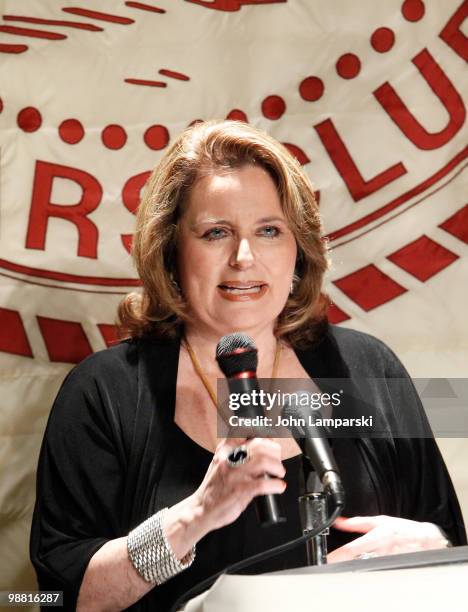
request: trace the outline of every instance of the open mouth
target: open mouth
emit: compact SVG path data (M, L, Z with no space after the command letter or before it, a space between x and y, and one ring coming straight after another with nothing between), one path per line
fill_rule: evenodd
M222 298L232 302L245 302L259 300L265 295L268 289L268 286L265 282L257 280L248 280L242 281L226 281L219 284L218 289Z
M220 289L234 295L245 295L256 294L261 292L263 287L266 287L266 285L262 283L262 284L229 285L221 284L219 286Z

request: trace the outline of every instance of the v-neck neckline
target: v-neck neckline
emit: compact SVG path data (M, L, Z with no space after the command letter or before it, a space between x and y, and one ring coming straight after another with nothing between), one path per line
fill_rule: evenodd
M149 378L154 380L154 389L159 400L159 405L165 406L165 421L174 422L175 412L176 392L181 344L181 337L177 336L174 340L151 340L151 347L157 355L157 381L153 376ZM319 340L314 344L306 348L292 348L300 363L308 375L316 384L318 380L333 378L337 379L350 377L349 369L343 360L335 340L327 329ZM164 358L160 359L163 354Z

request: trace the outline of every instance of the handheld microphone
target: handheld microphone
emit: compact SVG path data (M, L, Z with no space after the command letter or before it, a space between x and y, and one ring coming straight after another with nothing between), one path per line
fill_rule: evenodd
M229 393L250 394L254 391L260 391L256 373L258 362L258 352L254 342L248 335L239 332L223 336L218 343L216 351L216 358L220 367L228 382ZM287 520L280 511L279 495L269 494L254 498L258 518L261 526L270 526ZM258 415L255 405L242 405L242 416L253 418Z
M332 496L336 505L344 506L345 500L345 493L341 481L341 477L328 441L326 429L321 425L317 423L317 419L322 417L320 412L300 405L296 402L288 403L283 409L283 415L289 422L289 429L300 445L303 452L309 460L321 482L326 493ZM302 395L309 395L309 391L298 391L294 394L297 398Z

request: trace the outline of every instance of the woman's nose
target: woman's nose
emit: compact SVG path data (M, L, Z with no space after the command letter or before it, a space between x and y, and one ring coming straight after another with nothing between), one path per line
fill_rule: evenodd
M230 263L236 267L248 267L254 262L254 258L249 242L246 238L240 239L240 241L235 251L233 252Z

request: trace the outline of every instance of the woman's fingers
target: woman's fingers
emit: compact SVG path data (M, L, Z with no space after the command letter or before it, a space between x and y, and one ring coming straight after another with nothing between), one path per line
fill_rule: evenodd
M359 533L366 533L382 524L383 515L378 516L369 516L365 517L357 516L349 518L343 517L341 516L337 518L333 525L334 528L343 531Z
M268 438L224 438L218 445L216 451L221 450L228 454L237 447L244 445L249 448L249 452L257 454L267 454L277 458L279 461L281 458L281 448L278 443Z
M279 479L273 478L263 477L257 479L253 489L254 496L273 494L280 494L284 492L287 486L285 481Z
M419 544L407 542L402 542L399 537L393 533L377 528L343 546L329 554L328 559L330 563L352 560L357 559L362 555L372 557L388 555L403 552L413 552L420 549Z
M248 475L255 478L260 476L266 473L279 478L283 478L286 472L281 460L281 448L279 444L267 439L254 438L249 440L242 439L228 440L219 450L220 457L226 462L226 466L230 469L239 470L242 468L242 475ZM234 449L240 446L245 447L248 454L247 459L242 466L232 467L227 464L227 459Z
M384 515L372 517L355 517L347 519L340 517L333 526L343 531L366 532L362 536L328 554L328 561L332 563L356 559L363 555L372 557L377 556L396 554L446 547L449 543L436 525L426 522L421 522Z
M237 518L255 496L281 493L286 489L286 484L282 479L285 475L286 471L281 461L281 446L272 440L255 438L251 439L237 438L222 440L218 446L212 461L203 481L195 495L201 507L204 523L212 526L210 530L230 523ZM228 462L229 455L239 446L245 447L247 458L236 464L235 458L231 458L231 463Z
M230 447L231 449L246 443L249 440L246 438L223 438L225 439L221 440L217 447L219 447L223 446Z
M246 465L245 469L245 473L254 478L262 476L265 474L279 478L284 478L286 471L281 461L272 458L267 456L258 456L255 460L250 462L250 465Z

